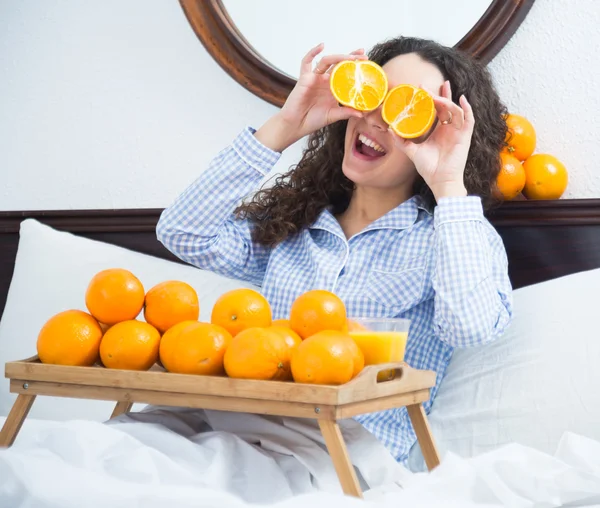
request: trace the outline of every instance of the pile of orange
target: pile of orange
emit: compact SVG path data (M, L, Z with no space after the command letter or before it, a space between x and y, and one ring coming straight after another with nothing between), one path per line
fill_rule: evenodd
M347 332L348 322L345 305L335 294L322 290L309 291L299 296L291 306L289 319L271 320L271 311L268 302L259 294L250 290L235 290L225 294L216 302L212 312L211 322L229 329L233 337L224 354L223 364L226 375L234 378L268 380L292 380L297 382L317 384L343 384L357 375L364 366L363 354Z
M196 291L189 285L180 281L164 281L146 292L142 283L131 271L120 268L111 268L99 272L91 279L85 292L85 304L88 312L78 309L66 310L50 318L40 330L37 343L38 356L43 363L77 366L90 366L100 361L107 368L135 370L147 370L158 361L161 334L181 321L199 319L199 303ZM144 321L138 320L143 311Z
M521 195L530 200L559 199L565 191L568 183L568 172L564 164L553 155L545 153L535 153L537 138L536 132L530 121L521 115L509 114L506 119L508 130L506 138L506 145L500 155L501 161L501 170L497 179L497 191L503 200L512 200Z
M340 298L328 291L318 290L305 292L292 303L289 319L273 320L270 304L260 293L250 289L237 289L225 293L215 302L209 323L199 321L199 301L195 290L183 281L164 281L146 292L140 280L130 271L122 269L109 269L98 273L91 279L85 294L87 311L73 309L62 312L50 318L40 331L37 344L38 356L43 363L77 366L91 366L98 363L108 369L147 370L157 363L170 373L205 375L226 375L234 378L289 381L318 384L342 384L354 378L364 367L364 355L348 333L356 325L346 316L346 309Z

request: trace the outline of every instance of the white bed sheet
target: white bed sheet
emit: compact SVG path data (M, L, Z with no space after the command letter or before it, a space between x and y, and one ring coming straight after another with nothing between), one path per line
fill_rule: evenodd
M288 508L329 505L338 508L358 506L389 507L509 506L513 507L600 506L600 442L566 432L553 456L514 443L467 460L449 453L434 473L411 473L394 462L381 445L354 421L344 421L343 427L353 462L370 488L364 502L343 496L316 426L312 421L272 418L216 412L164 411L154 408L149 412L121 417L109 424L87 421L54 422L39 420L27 420L14 447L0 451L0 507L29 508L114 507L175 508L272 506L276 508Z

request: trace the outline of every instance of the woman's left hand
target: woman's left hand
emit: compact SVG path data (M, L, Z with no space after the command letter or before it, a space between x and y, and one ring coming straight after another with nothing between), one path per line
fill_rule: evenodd
M452 102L452 95L450 82L446 81L442 87L441 96L431 93L433 98L438 118L437 124L427 138L421 142L401 138L394 134L395 141L414 163L418 172L432 191L437 201L444 197L457 196L467 196L467 191L464 184L464 172L475 122L472 109L464 95L459 98L460 106Z

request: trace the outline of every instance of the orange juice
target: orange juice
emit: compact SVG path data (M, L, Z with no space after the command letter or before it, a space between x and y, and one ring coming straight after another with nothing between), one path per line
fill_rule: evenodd
M398 331L379 331L365 330L363 331L352 331L348 333L353 339L363 353L365 361L365 365L369 365L403 361L408 336L408 332ZM387 370L379 372L378 381L388 380L394 377L394 370Z

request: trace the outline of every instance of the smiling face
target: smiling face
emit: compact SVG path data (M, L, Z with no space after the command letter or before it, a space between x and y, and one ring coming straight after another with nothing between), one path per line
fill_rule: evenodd
M388 131L388 125L382 120L381 107L360 118L352 118L348 120L345 139L345 151L342 166L343 173L358 187L368 187L385 189L402 188L412 185L416 177L416 170L412 162L394 142L394 134ZM383 68L388 78L389 89L401 84L410 84L428 89L439 94L445 79L438 68L413 52L395 57L385 64Z

